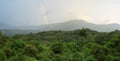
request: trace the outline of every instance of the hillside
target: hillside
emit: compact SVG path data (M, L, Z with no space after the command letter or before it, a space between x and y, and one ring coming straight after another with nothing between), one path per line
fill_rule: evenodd
M67 31L80 29L85 28L87 28L101 32L109 32L113 31L117 29L118 30L120 30L120 25L118 24L95 24L88 22L84 20L71 20L71 21L60 23L53 24L43 25L38 28L39 29L41 29L45 31L54 30L63 30Z
M18 34L12 37L10 36L1 35L1 32L0 35L0 61L119 61L120 59L120 31L117 30L112 32L107 33L103 32L99 32L88 29L80 29L82 30L66 31L49 31L36 33L24 34Z
M116 30L120 30L120 25L118 24L95 24L88 22L84 20L73 20L69 21L60 23L49 24L38 26L25 26L13 27L9 27L8 25L8 29L0 28L2 30L0 30L3 34L10 35L20 34L33 33L46 31L55 30L59 30L68 31L80 29L84 28L88 28L99 32L110 32Z

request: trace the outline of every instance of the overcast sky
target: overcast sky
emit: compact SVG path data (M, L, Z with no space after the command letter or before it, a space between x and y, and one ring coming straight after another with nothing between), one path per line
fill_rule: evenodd
M83 19L90 22L98 24L104 24L115 23L119 23L120 25L120 0L43 0L45 1L39 0L0 0L0 21L1 23L5 23L18 26L22 25L39 25L47 23L51 23L62 22L73 19ZM48 19L45 19L46 18Z

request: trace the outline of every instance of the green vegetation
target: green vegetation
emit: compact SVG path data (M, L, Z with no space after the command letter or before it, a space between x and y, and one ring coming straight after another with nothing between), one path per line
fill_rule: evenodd
M14 36L10 36L2 35L0 32L0 61L120 61L120 31L117 30L109 33L103 32L98 32L88 29L81 29L83 30L67 31L49 31L36 33L24 34L17 34Z

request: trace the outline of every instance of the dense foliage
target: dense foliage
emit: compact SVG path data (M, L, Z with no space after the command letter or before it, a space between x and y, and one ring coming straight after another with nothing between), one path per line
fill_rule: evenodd
M36 33L24 34L18 34L14 36L8 36L2 35L0 32L0 61L120 61L120 31L117 30L112 32L107 33L105 32L98 32L87 29L81 29L83 30L67 31L49 31Z

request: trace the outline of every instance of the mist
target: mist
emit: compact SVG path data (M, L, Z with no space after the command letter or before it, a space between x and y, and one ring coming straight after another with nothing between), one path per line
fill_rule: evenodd
M44 24L58 23L63 22L70 20L77 19L83 19L83 20L97 24L105 24L116 23L120 24L120 1L118 0L83 0L85 1L81 0L0 0L0 23L3 23L15 26L38 26Z

